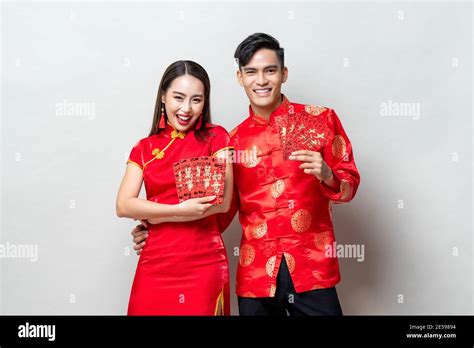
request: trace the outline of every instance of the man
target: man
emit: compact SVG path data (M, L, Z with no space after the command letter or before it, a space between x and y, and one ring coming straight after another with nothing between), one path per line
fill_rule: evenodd
M236 77L250 99L249 117L230 132L231 144L234 148L234 194L232 208L228 214L220 214L219 220L223 229L230 224L237 210L243 233L241 243L236 287L240 315L287 315L287 311L292 315L343 315L335 287L340 280L337 258L326 250L333 246L334 238L331 212L332 202L339 203L350 201L355 195L360 179L354 160L351 144L334 110L324 107L291 103L281 92L281 87L288 77L288 70L284 64L284 52L277 40L267 34L257 33L245 39L236 49L235 58L239 65ZM135 249L140 251L146 236L139 225L132 233L136 244ZM298 147L305 143L306 150L287 152L296 143Z

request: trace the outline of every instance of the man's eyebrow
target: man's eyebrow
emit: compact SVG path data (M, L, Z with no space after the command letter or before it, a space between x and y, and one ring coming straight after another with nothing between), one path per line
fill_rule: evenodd
M264 70L271 69L277 69L280 67L277 65L268 65L270 66L266 66L262 69ZM243 70L246 71L254 70L258 70L257 68L253 67L244 67Z

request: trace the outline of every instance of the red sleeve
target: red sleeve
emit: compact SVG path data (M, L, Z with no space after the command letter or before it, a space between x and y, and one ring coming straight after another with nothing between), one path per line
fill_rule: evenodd
M129 158L127 162L127 164L129 163L137 166L141 169L143 170L143 163L144 165L143 154L142 141L139 141L132 149Z
M337 115L334 110L329 109L327 117L328 125L332 132L332 136L330 140L325 146L323 152L323 159L332 170L335 176L340 181L340 186L337 192L332 189L323 183L321 183L321 188L324 196L336 203L348 202L354 198L360 182L360 176L354 160L352 145L349 140Z
M219 126L216 126L211 129L211 131L213 135L211 142L211 152L213 156L217 155L219 152L224 150L233 148L230 144L230 137L227 131L223 127Z

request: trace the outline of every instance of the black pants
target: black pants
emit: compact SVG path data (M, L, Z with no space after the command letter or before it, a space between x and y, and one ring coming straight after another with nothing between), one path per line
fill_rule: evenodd
M335 287L322 289L318 289L300 293L296 293L291 278L285 258L283 256L277 277L277 285L275 297L250 298L238 297L239 313L244 316L249 315L276 316L296 315L343 315Z

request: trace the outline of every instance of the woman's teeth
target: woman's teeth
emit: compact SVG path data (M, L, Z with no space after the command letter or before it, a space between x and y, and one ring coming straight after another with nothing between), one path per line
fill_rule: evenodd
M187 126L191 120L192 118L192 116L178 115L177 113L176 117L179 124L183 126Z
M177 115L178 119L183 121L185 122L189 121L192 117L193 116L189 116Z

